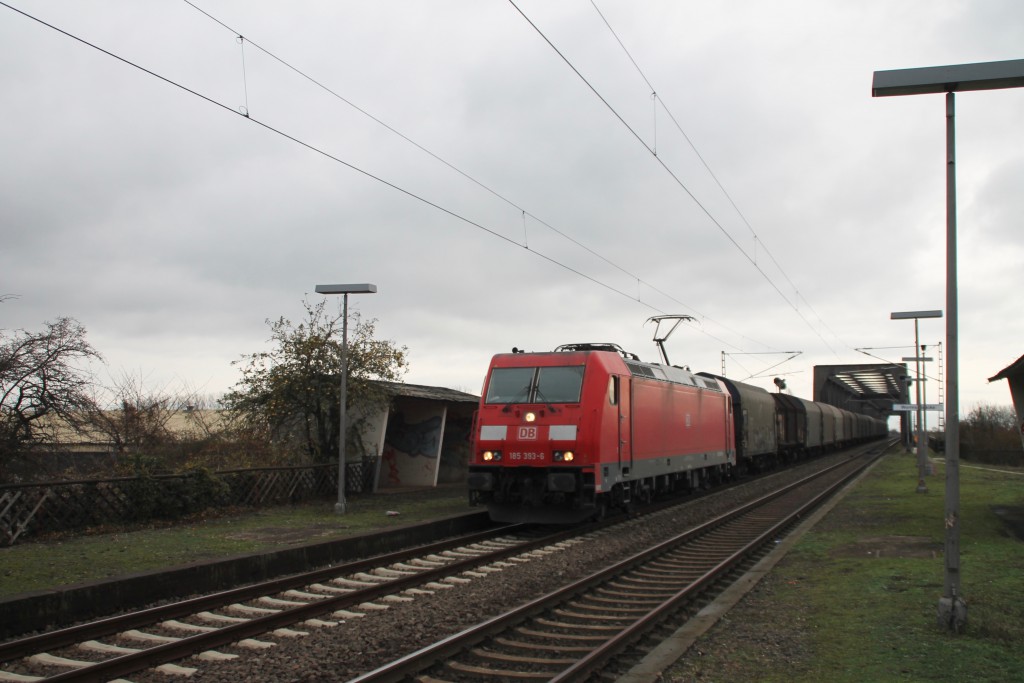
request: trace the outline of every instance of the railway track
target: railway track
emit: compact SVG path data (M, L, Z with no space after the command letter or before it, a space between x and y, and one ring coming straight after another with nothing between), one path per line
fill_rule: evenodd
M328 628L362 616L366 611L385 609L391 603L413 600L417 594L449 589L466 578L459 575L499 570L503 561L527 561L530 554L572 543L582 532L578 529L541 533L519 524L380 556L155 607L0 644L0 681L106 681L154 667L162 673L187 675L193 673L196 665L171 664L196 655L196 661L233 659L240 654L216 650L229 645L233 651L272 648L277 640L302 637L311 629Z
M602 548L619 530L606 528L627 521L622 534L636 535L628 530L630 520L608 519L604 523L574 528L539 537L537 531L512 526L408 550L235 589L0 644L0 681L112 680L133 674L155 681L153 670L167 674L187 674L233 656L236 662L213 664L219 668L256 660L254 653L270 653L276 642L283 655L291 649L286 643L304 641L302 635L323 631L316 637L333 639L331 627L346 624L336 632L361 629L359 615L374 612L373 620L381 620L385 608L416 600L423 593L447 593L449 589L518 564L521 572L532 566L531 560L557 557L551 552L589 547L584 541L591 539ZM552 623L529 626L543 633L540 627L555 628L555 635L527 636L528 643L545 639L558 645L550 656L536 656L543 649L531 644L529 654L516 653L514 649L502 654L492 643L483 659L471 650L463 666L506 670L501 662L519 657L545 659L581 659L626 623L642 619L638 606L626 605L625 610L596 617L596 625L613 628L588 628L591 635L600 638L566 644L559 630L563 619L578 619L574 612L583 609L582 615L594 612L594 605L623 602L623 596L607 593L587 606L570 605L567 612L553 613ZM644 510L654 514L665 506L654 505ZM527 669L548 666L537 662L527 662ZM638 581L641 586L655 581L653 576ZM474 678L470 671L455 678ZM395 618L408 610L392 610ZM634 516L630 523L645 524ZM449 597L459 600L456 589Z
M746 504L631 557L515 609L353 679L351 683L415 680L421 683L514 680L584 681L599 674L606 680L615 671L625 671L645 648L644 640L663 632L668 624L683 621L706 603L708 594L730 582L730 575L741 572L766 552L792 526L875 460L874 456L849 459Z

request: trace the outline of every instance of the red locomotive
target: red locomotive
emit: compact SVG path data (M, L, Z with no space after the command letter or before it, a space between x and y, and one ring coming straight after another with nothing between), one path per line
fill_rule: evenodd
M613 344L578 344L561 346L553 352L499 354L494 357L485 380L474 432L474 449L468 475L470 503L487 505L495 521L574 522L601 515L610 507L627 507L632 500L647 501L659 492L696 488L729 476L736 462L732 396L719 378L700 376L678 367L644 362Z
M884 437L888 431L885 420L825 404L768 392L759 387L669 364L663 343L685 315L654 316L650 321L673 323L667 333L654 332L664 363L646 363L614 344L575 344L558 347L554 352L498 354L491 361L474 427L474 448L469 466L468 483L470 504L486 504L494 521L569 523L602 516L609 507L627 508L633 500L644 502L659 493L703 487L736 475L765 470L787 461Z

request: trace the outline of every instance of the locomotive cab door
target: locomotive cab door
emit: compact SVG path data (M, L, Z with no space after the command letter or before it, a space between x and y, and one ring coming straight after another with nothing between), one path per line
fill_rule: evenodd
M617 395L618 417L618 459L620 472L629 472L632 467L632 432L631 411L632 377L613 376L613 380ZM626 386L621 386L624 379Z

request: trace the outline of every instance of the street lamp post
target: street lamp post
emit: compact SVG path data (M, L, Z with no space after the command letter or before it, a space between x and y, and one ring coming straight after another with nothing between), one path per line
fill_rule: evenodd
M928 491L925 479L927 464L925 441L923 427L923 412L921 387L922 377L921 363L926 359L919 356L917 350L920 346L919 339L919 318L937 318L942 316L942 310L893 312L890 317L894 320L907 319L913 319L915 328L915 356L903 359L904 361L915 360L916 377L915 381L916 391L916 408L917 418L916 427L918 478L917 493L924 493Z
M999 89L1024 87L1024 59L995 62L880 71L873 74L872 93L873 97L946 93L946 149L947 153L946 194L946 240L947 254L946 311L947 365L945 407L946 418L945 447L946 460L945 535L945 569L944 592L938 607L938 618L941 625L958 633L967 623L967 606L961 596L959 537L960 533L959 488L959 407L958 384L958 320L957 287L954 92L961 91Z
M335 513L343 515L346 511L345 484L346 456L346 431L347 423L346 416L348 355L347 342L347 332L348 298L349 294L366 293L376 293L377 289L376 285L367 283L359 284L316 285L315 289L316 293L325 294L343 294L343 335L340 365L340 415L339 436L338 491Z

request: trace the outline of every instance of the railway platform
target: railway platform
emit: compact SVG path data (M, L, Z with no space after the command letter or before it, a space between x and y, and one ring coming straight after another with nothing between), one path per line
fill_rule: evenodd
M930 453L935 474L929 480L930 493L918 494L916 457L897 448L826 505L820 508L742 578L620 680L624 683L687 683L730 680L757 681L1022 681L1020 652L1024 644L1024 607L1020 600L1024 570L1024 467L989 466L960 461L962 595L972 609L964 633L955 634L939 622L938 603L943 591L943 550L944 460Z
M68 623L183 595L220 590L350 558L383 553L412 542L428 542L447 535L469 532L491 524L484 512L467 507L465 491L457 486L398 488L379 495L350 498L348 515L335 515L332 502L252 510L188 520L158 528L144 528L75 535L0 548L0 638Z

